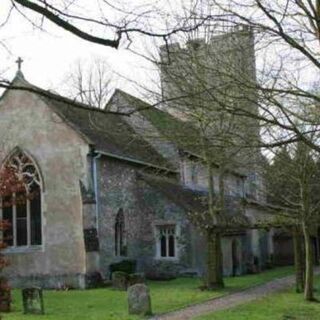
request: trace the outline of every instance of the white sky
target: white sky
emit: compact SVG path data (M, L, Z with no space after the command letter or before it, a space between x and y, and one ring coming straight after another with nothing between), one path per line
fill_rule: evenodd
M11 0L1 0L0 13L0 39L8 48L10 52L0 46L0 76L5 75L7 79L12 79L17 69L16 60L19 55L24 59L22 70L27 80L43 88L60 91L68 73L73 69L77 61L90 61L97 57L107 62L114 72L139 83L143 86L148 86L155 90L151 80L156 78L157 74L154 66L145 59L138 57L123 47L117 50L107 47L98 45L84 41L45 20L44 25L45 32L40 31L18 13L14 13L5 25L1 26L8 12ZM130 12L134 9L143 12L147 3L151 10L156 5L162 9L150 14L154 29L158 30L164 25L162 21L170 19L169 14L173 15L178 12L181 14L183 5L187 6L193 0L110 0L111 3L118 5ZM77 0L73 11L97 16L97 4L100 0ZM113 87L119 87L133 94L141 95L141 90L130 81L118 80L114 77ZM130 48L142 53L148 49L155 48L147 37L138 37L138 41L134 42ZM112 20L120 19L119 12L113 11L108 6L108 11L102 13ZM266 49L267 59L261 55L260 59L270 62L270 57L278 55ZM304 81L310 78L313 82L314 77L303 66ZM98 35L109 37L105 29L96 30ZM26 12L33 22L35 17L40 17L26 9ZM57 4L70 1L68 0L56 0ZM141 38L146 39L147 43L142 44ZM262 66L263 62L258 60L258 65ZM297 69L297 65L292 65L293 69ZM167 15L160 14L166 11ZM84 29L83 25L79 26Z
M73 69L78 60L85 61L90 61L97 57L106 61L114 71L128 78L143 84L146 83L150 84L150 78L156 76L155 68L151 63L147 63L146 59L139 58L128 50L121 48L117 50L107 47L86 42L46 21L44 25L45 32L41 31L34 27L19 14L15 13L3 27L0 27L0 38L11 52L0 46L0 72L8 79L12 79L17 69L16 59L20 55L24 61L22 67L22 71L28 81L43 88L59 91L62 86L68 72ZM135 88L134 84L129 81L122 79L114 82L114 86L120 87L135 94L139 94L139 89ZM0 24L4 21L10 4L10 0L1 0L0 17ZM112 76L114 80L118 77ZM134 45L130 48L135 49Z

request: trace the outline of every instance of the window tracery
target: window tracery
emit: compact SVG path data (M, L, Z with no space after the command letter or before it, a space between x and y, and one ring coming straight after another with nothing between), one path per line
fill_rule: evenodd
M41 194L42 190L40 174L33 160L21 150L16 150L6 161L3 166L13 171L17 178L23 185L25 190L20 190L14 191L10 194L2 197L2 204L1 209L2 219L8 221L10 225L8 229L3 234L3 238L8 247L17 247L38 245L42 245L42 228L41 205Z

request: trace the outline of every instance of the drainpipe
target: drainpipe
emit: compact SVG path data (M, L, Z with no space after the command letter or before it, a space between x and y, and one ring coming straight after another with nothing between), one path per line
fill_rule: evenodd
M92 164L92 172L93 186L95 198L95 210L96 224L96 228L98 234L99 220L99 207L98 184L97 165L97 158L98 160L101 156L101 154L94 151L94 149L93 148L91 152Z

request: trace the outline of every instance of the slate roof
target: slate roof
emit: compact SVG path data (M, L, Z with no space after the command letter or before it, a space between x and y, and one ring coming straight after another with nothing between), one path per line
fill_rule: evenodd
M178 184L171 180L165 178L153 176L143 173L139 173L139 177L152 187L159 191L175 204L189 213L197 213L206 212L208 209L208 201L207 197L208 193L204 191L194 190ZM213 222L217 228L238 229L250 227L252 223L247 216L245 216L243 208L238 197L229 197L231 196L225 198L226 206L226 215L217 215Z
M169 113L161 110L157 107L150 104L119 89L117 89L114 94L115 95L120 94L128 103L132 107L139 113L155 126L161 135L162 135L170 141L175 144L177 148L186 151L190 152L192 154L197 155L201 154L201 150L199 146L200 141L199 140L200 134L196 129L191 123L187 121L183 121L175 117ZM112 103L112 97L108 104Z
M23 86L31 88L43 101L58 114L86 140L90 144L94 146L95 150L126 159L151 165L169 170L173 170L172 166L150 144L133 130L121 116L99 109L94 108L37 87L29 83L19 74L13 82L19 80Z
M163 194L174 203L180 207L187 211L194 212L202 212L207 210L207 193L199 191L193 190L166 178L161 177L152 175L153 176L143 173L139 173L138 177L144 180L148 184L159 191Z
M170 164L145 140L140 136L118 115L105 112L88 107L78 106L68 103L53 101L48 101L62 117L71 123L87 137L90 139L96 150L106 152L117 156L152 164L158 166L171 169Z
M126 100L128 104L149 121L150 121L163 137L175 145L179 152L182 152L198 158L202 158L203 149L201 145L200 133L191 122L181 120L167 112L163 111L156 107L119 89L117 89L109 101L107 105L111 104L114 97L119 94ZM244 178L246 175L236 170L229 170L233 174ZM218 164L212 163L217 167L218 167ZM151 135L149 131L147 135ZM120 111L122 106L117 106L120 107Z

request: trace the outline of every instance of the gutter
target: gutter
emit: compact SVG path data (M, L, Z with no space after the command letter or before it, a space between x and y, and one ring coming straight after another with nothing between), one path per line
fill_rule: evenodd
M129 162L132 162L141 165L151 167L165 171L173 173L180 173L176 170L160 166L155 165L151 163L138 160L130 158L123 156L115 155L115 154L97 150L95 152L105 156L121 160Z
M189 151L184 150L180 149L179 152L181 155L185 155L197 158L197 159L201 159L203 162L204 160L203 156L198 155ZM233 174L241 178L247 178L247 174L244 174L230 169L225 172ZM212 162L213 165L217 168L221 167L216 163Z

